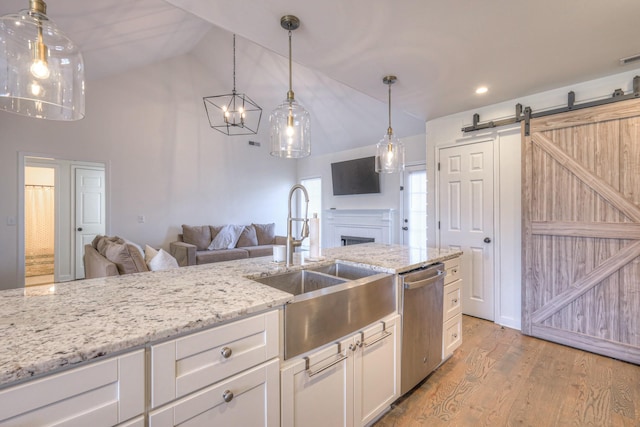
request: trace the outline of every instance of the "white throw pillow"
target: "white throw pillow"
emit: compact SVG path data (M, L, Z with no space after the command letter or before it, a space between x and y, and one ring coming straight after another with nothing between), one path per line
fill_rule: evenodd
M148 245L145 245L145 249L144 253L145 263L148 265L154 257L158 254L158 250Z
M171 255L162 249L160 249L154 257L148 262L148 266L151 271L157 271L170 269L179 267L176 259Z
M244 225L233 225L229 224L224 226L213 240L207 249L210 250L231 249L235 247L239 238L241 234L244 229Z

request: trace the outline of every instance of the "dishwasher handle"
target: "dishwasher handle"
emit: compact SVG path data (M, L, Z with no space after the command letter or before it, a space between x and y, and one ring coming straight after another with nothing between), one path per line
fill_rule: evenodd
M446 274L445 271L439 270L436 275L426 279L415 281L404 281L404 289L411 290L419 288L430 285L440 280L442 280L444 275Z

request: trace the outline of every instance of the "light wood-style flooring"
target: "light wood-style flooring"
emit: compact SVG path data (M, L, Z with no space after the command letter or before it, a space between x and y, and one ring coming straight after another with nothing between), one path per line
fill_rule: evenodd
M463 322L463 343L453 356L418 387L394 404L391 411L376 423L375 427L436 426L538 426L640 426L640 367L635 365L522 335L519 331L501 327L493 323L464 315Z

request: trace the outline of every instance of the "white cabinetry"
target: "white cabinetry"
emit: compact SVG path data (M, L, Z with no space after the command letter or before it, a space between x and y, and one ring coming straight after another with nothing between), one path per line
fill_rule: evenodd
M160 344L151 347L151 405L154 410L150 416L150 426L210 426L214 422L228 425L275 426L279 424L278 374L279 318L276 310L258 315Z
M83 366L9 388L0 392L0 425L5 426L111 426L127 421L124 425L133 426L143 426L143 418L132 419L142 415L145 409L144 350L140 350Z
M386 318L339 342L310 353L306 356L288 361L283 365L281 372L281 385L282 425L286 427L303 426L360 426L372 423L399 395L399 357L400 335L397 330L399 323L399 316L395 315Z
M455 258L444 262L446 272L444 289L443 314L444 327L443 328L443 359L447 358L453 354L454 350L458 348L462 342L462 330L461 289L462 283L460 269L460 257Z

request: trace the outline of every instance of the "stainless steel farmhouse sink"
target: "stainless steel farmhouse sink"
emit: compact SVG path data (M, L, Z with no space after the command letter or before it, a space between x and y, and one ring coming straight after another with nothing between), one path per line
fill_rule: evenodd
M293 300L284 306L284 358L288 359L340 338L380 319L396 310L396 289L394 275L341 263L336 263L325 266L254 279L261 283L294 294Z

